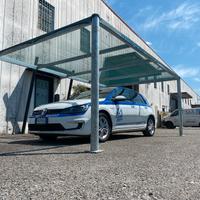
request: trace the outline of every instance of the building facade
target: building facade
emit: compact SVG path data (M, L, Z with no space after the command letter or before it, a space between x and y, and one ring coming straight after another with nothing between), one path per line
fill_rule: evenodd
M80 20L90 16L94 13L98 13L103 18L121 32L127 36L146 51L164 64L165 63L139 36L102 0L8 0L0 0L0 50L1 50L53 30ZM22 126L29 89L31 81L31 76L32 72L22 67L4 62L0 62L0 133L20 133ZM31 102L29 111L29 115L37 105L55 101L55 94L59 94L61 99L66 99L68 94L69 86L69 79L60 79L49 74L41 73L37 74L31 98ZM171 82L156 83L134 86L144 95L145 95L153 107L156 115L161 112L166 112L171 111L177 108L177 92L176 81L169 81ZM183 107L187 108L199 103L199 96L182 80L183 101Z

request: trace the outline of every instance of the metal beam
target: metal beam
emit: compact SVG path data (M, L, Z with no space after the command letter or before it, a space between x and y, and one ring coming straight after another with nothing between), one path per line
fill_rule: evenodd
M102 54L100 55L112 52L121 50L125 49L130 48L130 46L126 44L122 44L124 45L120 45L115 47L108 48L103 50L100 50L100 54Z
M1 59L2 61L17 65L18 65L29 68L30 69L37 70L37 66L33 65L35 64L30 64L14 59L7 56L2 56L4 57L0 57L0 61ZM65 74L61 72L60 73L57 71L53 69L50 69L46 68L44 69L39 69L39 71L45 72L56 75L56 76L64 78L66 77L66 72Z
M45 73L53 74L53 75L61 78L65 78L66 76L67 75L61 72L59 72L57 71L52 69L44 68L45 69L40 69L37 71L47 72Z
M178 114L179 118L179 135L182 136L183 136L183 115L182 104L182 100L181 85L181 79L179 79L181 78L177 79L177 85L178 99L178 106L179 116Z
M95 14L95 15L92 16L92 71L91 90L91 95L92 93L91 100L91 133L90 150L92 153L96 153L100 152L99 147L99 28L100 30L99 23L99 16Z
M73 79L70 79L69 88L67 98L67 100L69 100L71 95L71 92L73 84Z
M91 57L91 54L85 54L83 55L73 57L69 58L68 58L61 60L49 63L43 64L38 64L38 68L40 69L41 68L46 68L50 66L53 66L62 64L75 61L80 60Z
M36 67L38 67L33 64L29 64L22 61L17 60L13 58L6 56L2 56L4 57L0 57L0 60L6 62L13 64L22 66L23 67L27 67L31 69L36 69Z
M63 74L66 76L69 74L71 75L74 73L72 72L67 70L59 67L53 66L48 66L50 67L45 67L45 69L49 69Z

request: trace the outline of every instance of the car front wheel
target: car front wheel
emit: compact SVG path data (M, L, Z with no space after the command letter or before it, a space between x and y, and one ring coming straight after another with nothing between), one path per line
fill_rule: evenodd
M111 134L112 129L111 127L111 123L107 115L103 113L100 113L99 116L99 140L100 142L104 142L108 140Z
M171 121L167 121L169 122L166 122L166 127L169 129L175 129L176 128L172 122Z
M143 132L144 136L150 137L154 135L155 133L155 120L151 117L150 117L147 122L147 124L146 128Z

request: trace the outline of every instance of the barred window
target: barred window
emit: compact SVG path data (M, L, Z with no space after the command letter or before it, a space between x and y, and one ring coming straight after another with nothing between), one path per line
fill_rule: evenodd
M168 94L170 94L170 87L168 83L167 88Z
M165 83L161 82L161 89L163 93L164 91L164 84Z
M54 29L54 24L55 8L53 6L46 1L44 0L39 0L39 4L38 21L38 28L39 28L44 31L47 32L53 31Z
M154 82L154 88L157 89L157 82Z

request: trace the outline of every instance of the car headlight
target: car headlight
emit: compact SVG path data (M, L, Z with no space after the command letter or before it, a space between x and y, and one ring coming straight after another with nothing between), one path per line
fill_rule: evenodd
M89 104L85 104L83 105L73 106L65 109L60 113L62 114L83 114L88 110L89 106Z

